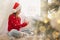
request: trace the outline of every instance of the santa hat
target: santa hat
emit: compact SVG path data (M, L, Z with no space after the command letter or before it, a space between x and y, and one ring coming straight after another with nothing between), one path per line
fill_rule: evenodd
M13 5L13 12L17 12L20 8L21 10L21 7L19 3L18 2L14 2L16 3Z

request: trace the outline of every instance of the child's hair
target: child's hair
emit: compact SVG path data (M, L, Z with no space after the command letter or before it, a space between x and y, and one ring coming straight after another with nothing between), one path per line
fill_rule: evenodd
M16 11L15 13L12 14L16 15Z

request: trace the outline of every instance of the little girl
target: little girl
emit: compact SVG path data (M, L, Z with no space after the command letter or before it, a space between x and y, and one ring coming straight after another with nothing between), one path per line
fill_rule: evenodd
M14 12L9 16L8 23L8 32L9 36L20 37L20 32L19 32L22 27L26 27L28 23L26 20L25 22L21 24L21 18L17 15L19 15L21 11L21 7L19 3L17 2L16 1L13 7Z

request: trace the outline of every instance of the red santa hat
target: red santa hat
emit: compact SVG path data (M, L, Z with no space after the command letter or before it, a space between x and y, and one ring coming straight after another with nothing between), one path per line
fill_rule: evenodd
M16 3L13 5L13 12L17 12L20 8L21 10L21 7L19 3L18 2L14 2Z

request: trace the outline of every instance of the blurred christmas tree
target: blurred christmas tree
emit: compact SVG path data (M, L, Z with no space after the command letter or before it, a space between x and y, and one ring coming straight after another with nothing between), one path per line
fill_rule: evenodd
M59 14L58 12L60 11L59 9L60 7L60 0L52 0L50 4L49 2L48 5L49 10L47 11L51 12L52 9L52 13L50 13L54 15L53 19L50 20L52 20L55 18L56 18L57 21L59 18L57 18ZM47 32L48 36L50 36L50 40L60 40L60 33L58 29L56 28L60 28L58 26L55 28L50 27L48 31ZM52 25L54 22L54 25L58 25L58 23L55 24L56 21L53 22L53 21L52 22ZM50 0L48 0L48 1L49 1ZM54 14L54 12L55 12L55 13ZM56 31L56 29L57 29L57 30Z
M55 10L53 11L54 12L54 11L58 11L60 6L60 0L52 0L52 3L49 3L47 4L47 0L46 0L46 3L44 2L41 3L45 5L42 5L42 7L41 8L42 10L41 10L42 12L41 13L42 13L42 18L43 18L43 21L40 20L40 21L39 20L36 20L34 19L35 23L34 23L34 27L36 27L36 30L35 30L37 35L41 35L41 32L43 34L44 33L45 36L45 40L60 40L60 32L54 28L52 27L52 25L51 25L51 19L48 18L48 16L49 14L47 13L49 11L50 12L51 10ZM48 5L48 9L45 9L45 6L47 8L47 6L46 5ZM45 15L43 15L44 13ZM44 1L44 0L43 0ZM44 3L45 3L45 4ZM43 17L44 17L44 18ZM56 25L56 24L55 24Z
M60 4L60 0L52 0L51 3L48 3L49 7L49 10L55 9L53 10L58 11ZM48 1L49 1L50 0L48 0Z
M57 30L53 28L52 27L50 23L50 19L47 23L46 21L47 21L46 19L44 23L44 21L41 21L35 20L34 28L35 26L36 28L35 32L37 29L37 35L41 35L42 32L42 34L45 33L45 37L46 39L45 40L49 39L52 40L58 40L56 39L60 40L60 32Z

